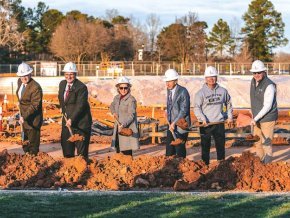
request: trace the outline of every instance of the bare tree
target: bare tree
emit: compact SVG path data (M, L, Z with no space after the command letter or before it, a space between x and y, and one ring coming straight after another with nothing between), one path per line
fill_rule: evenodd
M105 20L106 20L110 22L112 22L113 18L118 16L119 15L119 11L116 9L107 9L105 12L105 18L104 16Z
M230 23L230 27L231 37L233 41L231 46L230 49L231 56L234 58L241 48L241 42L242 38L241 33L241 24L240 20L236 17L233 17L233 18Z
M131 14L130 19L130 20L128 24L128 29L132 38L134 51L135 51L135 55L137 54L137 50L141 48L143 46L141 45L146 45L148 41L148 38L146 34L145 27L140 21L141 20L135 19Z
M10 49L15 50L19 50L23 48L24 38L24 34L19 32L18 31L18 24L16 19L13 15L9 4L9 1L5 0L1 1L0 10L0 47L7 47Z
M157 36L160 31L160 28L161 24L159 16L158 16L155 14L152 13L148 15L146 19L146 24L149 41L149 46L151 54L151 56L156 49L156 42Z
M90 22L82 19L80 20L75 20L71 18L67 18L57 27L54 33L50 44L50 48L53 54L67 61L74 61L79 63L87 56L92 56L101 53L111 41L112 37L109 30L104 27L101 23L94 22Z

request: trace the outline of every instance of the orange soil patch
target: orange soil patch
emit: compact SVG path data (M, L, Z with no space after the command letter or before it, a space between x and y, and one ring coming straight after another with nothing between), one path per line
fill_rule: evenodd
M143 188L150 188L169 189L178 191L183 190L236 190L259 191L290 191L290 164L285 162L270 163L266 165L261 163L258 158L249 153L244 153L239 157L232 157L224 161L213 163L207 167L202 161L191 161L187 159L161 156L155 157L144 155L134 159L129 156L125 156L121 154L116 154L102 160L92 159L88 165L85 160L80 157L56 160L44 153L40 153L36 156L26 155L8 154L5 150L0 153L0 186L3 188L46 188L55 189L59 187L77 189L112 190L133 190Z

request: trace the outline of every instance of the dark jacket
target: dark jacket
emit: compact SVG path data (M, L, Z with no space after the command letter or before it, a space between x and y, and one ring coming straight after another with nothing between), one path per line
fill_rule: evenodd
M19 77L18 82L18 86L16 92L17 97L19 101L19 105L21 116L23 117L24 121L23 128L28 129L33 129L31 128L40 129L41 126L43 122L42 102L43 94L41 86L34 80L31 78L29 82L27 84L25 90L21 99L19 100L18 92L22 84L22 83Z
M63 114L66 114L68 119L71 119L72 123L72 128L75 128L83 130L90 130L91 128L92 122L92 118L88 101L88 91L86 85L77 79L76 79L73 84L70 92L65 102L64 99L64 94L67 82L66 80L62 80L59 85L59 90L58 97L62 111ZM63 118L63 125L65 125L65 122Z
M176 122L180 119L184 117L190 127L191 122L190 115L190 97L188 92L186 88L177 84L176 88L175 93L172 100L172 105L170 109L168 105L167 106L167 112L168 116L171 114L171 119L168 118L169 121L170 119L172 122ZM169 90L167 90L167 97L169 93Z

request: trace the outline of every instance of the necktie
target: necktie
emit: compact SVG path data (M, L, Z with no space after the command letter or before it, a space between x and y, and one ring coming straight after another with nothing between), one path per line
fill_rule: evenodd
M71 85L68 85L68 87L65 94L65 99L64 100L66 101L68 97L71 87Z
M171 123L171 114L172 100L172 91L169 91L168 98L168 109L167 107L168 119L169 123Z
M26 88L26 85L23 84L23 87L21 91L21 99L23 96L24 92Z

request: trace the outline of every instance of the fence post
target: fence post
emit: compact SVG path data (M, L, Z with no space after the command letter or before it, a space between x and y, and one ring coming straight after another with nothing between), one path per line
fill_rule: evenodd
M132 60L131 64L132 76L135 76L134 68L134 64Z
M232 64L230 62L230 76L232 76Z
M36 76L36 60L34 63L34 76Z
M279 75L281 75L281 67L280 63L278 64L279 68Z

